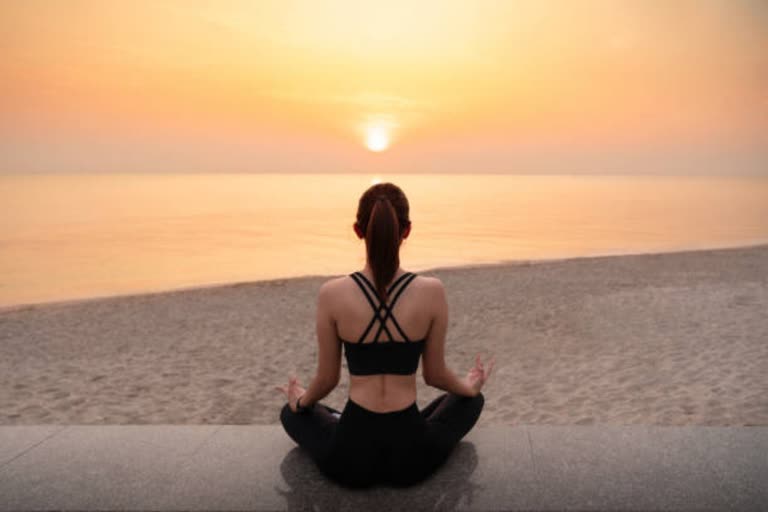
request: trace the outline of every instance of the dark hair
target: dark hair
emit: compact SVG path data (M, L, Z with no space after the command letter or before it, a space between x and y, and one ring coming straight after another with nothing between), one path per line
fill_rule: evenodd
M393 278L399 265L399 250L402 232L410 226L408 201L402 190L392 183L381 183L372 186L364 192L359 201L356 222L366 241L367 259L373 271L374 282L380 301L387 302L386 287Z

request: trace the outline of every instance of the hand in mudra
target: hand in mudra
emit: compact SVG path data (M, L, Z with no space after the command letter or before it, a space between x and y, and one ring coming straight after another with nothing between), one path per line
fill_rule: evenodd
M292 411L296 412L296 402L306 391L298 382L297 377L291 375L287 386L276 386L275 389L284 393Z
M466 380L469 385L475 392L475 394L479 394L483 386L490 376L494 366L495 360L492 356L487 365L483 365L479 353L476 358L474 367L470 369L467 375Z

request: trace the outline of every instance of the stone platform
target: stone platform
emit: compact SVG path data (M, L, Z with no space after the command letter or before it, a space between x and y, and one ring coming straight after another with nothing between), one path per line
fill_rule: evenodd
M279 426L12 426L0 427L0 511L82 510L147 510L158 511L273 510L356 511L399 510L711 510L768 511L768 427L580 427L531 426L478 428L465 438L446 465L426 483L410 489L376 488L364 491L347 490L325 480Z

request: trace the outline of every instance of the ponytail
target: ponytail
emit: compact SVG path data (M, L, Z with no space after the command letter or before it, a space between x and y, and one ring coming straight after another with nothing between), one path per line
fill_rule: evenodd
M393 279L399 265L400 228L397 214L391 202L386 196L382 195L377 198L371 211L367 226L365 237L369 264L373 272L374 282L379 298L383 304L387 301L386 285Z

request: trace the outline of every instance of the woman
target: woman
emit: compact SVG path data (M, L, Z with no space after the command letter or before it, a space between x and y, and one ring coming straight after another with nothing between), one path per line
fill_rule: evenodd
M389 182L372 186L360 198L354 230L366 242L367 262L363 271L328 281L320 289L317 308L318 367L316 375L306 390L291 376L287 386L278 386L288 400L281 413L281 421L288 435L308 452L323 473L344 485L358 487L381 483L393 485L411 485L423 480L442 464L461 439L476 423L485 401L481 391L493 368L493 359L485 367L479 357L464 379L458 377L445 365L444 350L447 322L447 304L443 285L438 279L420 276L402 270L399 263L399 247L411 230L408 201L401 189ZM349 397L342 413L318 402L334 389L340 378L342 345L350 373ZM420 412L416 404L416 373L420 357L425 383L446 391Z

